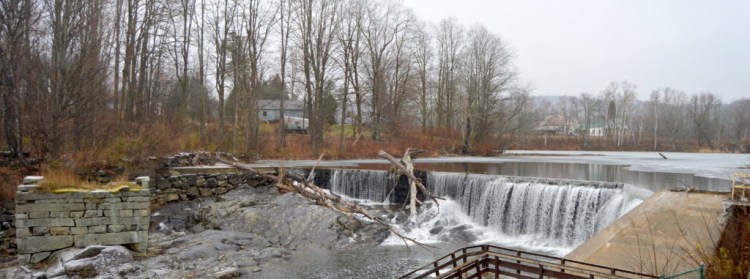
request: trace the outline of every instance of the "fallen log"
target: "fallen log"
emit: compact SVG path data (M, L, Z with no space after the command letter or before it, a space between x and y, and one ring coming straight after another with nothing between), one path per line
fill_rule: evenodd
M399 173L406 175L410 182L414 182L424 194L427 197L433 200L437 206L439 206L438 199L443 199L443 198L436 196L429 191L419 179L415 177L413 173L408 171L407 167L405 166L395 158L386 152L381 149L378 153L379 157L383 158L387 160L401 172ZM409 149L406 150L409 152Z
M265 178L274 181L274 186L282 192L294 192L320 205L339 212L350 218L354 218L354 214L358 214L381 226L386 228L393 234L403 240L406 245L410 242L428 250L435 247L422 243L412 238L407 237L399 232L387 221L379 217L368 210L358 205L327 193L313 183L314 171L323 156L322 154L311 171L310 175L306 178L293 173L287 173L281 168L278 172L278 176L260 172L246 165L241 164L213 156L217 161Z

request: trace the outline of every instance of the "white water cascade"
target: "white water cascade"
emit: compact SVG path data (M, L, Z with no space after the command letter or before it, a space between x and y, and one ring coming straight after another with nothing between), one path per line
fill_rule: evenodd
M542 179L473 174L430 172L425 183L435 195L445 198L438 207L426 201L413 221L397 225L405 235L425 243L495 243L506 246L513 246L559 256L563 256L602 229L639 204L653 193L647 190L626 185L617 187L612 183L565 180ZM384 171L354 170L333 171L328 185L332 193L367 203L388 204L396 181L395 177ZM399 245L404 242L392 236L383 243Z
M362 201L368 203L381 203L388 204L390 200L389 194L397 182L397 178L385 171L365 170L333 170L329 182L329 190L334 194L344 196L348 198Z
M557 185L536 182L527 178L518 180L510 177L470 174L446 173L429 173L427 183L436 195L450 198L460 204L463 213L469 216L474 223L489 228L505 235L514 237L529 236L554 246L571 247L578 245L640 203L651 192L628 186L621 188L607 188L605 183L597 185L586 181L584 186L573 181L562 181Z

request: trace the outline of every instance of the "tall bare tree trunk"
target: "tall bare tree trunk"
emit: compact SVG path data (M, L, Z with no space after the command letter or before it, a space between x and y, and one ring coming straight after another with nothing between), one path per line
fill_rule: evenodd
M115 20L114 24L115 32L114 64L114 71L113 86L114 92L113 94L114 106L115 111L120 111L120 101L121 99L119 87L120 73L120 59L121 37L122 10L123 0L116 0L116 9Z
M282 148L286 146L286 126L285 103L287 95L285 91L286 83L286 73L287 55L291 24L291 0L282 0L279 4L279 21L281 41L280 46L280 91L282 95L280 102L280 118L278 132L277 149Z
M205 0L202 0L201 5L201 14L199 31L198 36L198 57L199 69L200 97L199 135L201 144L203 147L207 142L206 122L207 114L207 93L205 89L205 79L206 75L205 72L204 51L205 53L204 44L205 20Z

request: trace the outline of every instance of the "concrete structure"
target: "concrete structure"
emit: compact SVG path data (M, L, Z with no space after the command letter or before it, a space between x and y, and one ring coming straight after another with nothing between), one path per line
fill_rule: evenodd
M704 257L712 257L725 225L722 204L727 195L663 191L656 194L598 233L567 255L566 259L580 261L650 274L663 275L671 275L697 268Z
M16 226L16 238L19 263L36 263L44 260L55 251L71 247L85 247L91 245L129 245L134 250L145 251L148 240L148 232L150 216L150 193L147 179L142 179L145 189L136 191L124 186L117 192L101 190L94 191L55 193L34 191L38 187L33 184L41 180L41 177L27 177L23 182L28 184L18 186L16 196L15 220Z

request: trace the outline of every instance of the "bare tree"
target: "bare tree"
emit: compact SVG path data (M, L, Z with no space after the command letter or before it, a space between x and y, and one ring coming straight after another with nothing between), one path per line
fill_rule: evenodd
M286 134L285 99L287 98L286 87L286 77L287 71L286 69L288 56L287 52L289 48L289 43L291 31L292 17L292 0L281 0L278 5L279 19L279 31L280 43L279 47L280 57L279 61L280 65L280 92L282 92L282 97L280 100L280 122L278 132L277 149L286 146Z
M297 35L297 43L301 49L302 54L301 69L304 79L306 109L309 120L309 130L313 154L319 154L319 150L323 140L323 128L324 123L323 114L323 98L329 78L329 66L332 51L339 24L339 15L338 10L341 4L339 0L300 0L296 3Z
M353 56L359 56L359 53L355 53L354 43L359 44L354 40L360 37L359 19L357 16L361 7L361 1L350 1L343 4L341 11L341 27L337 35L340 52L339 63L343 69L343 87L340 99L341 104L340 109L339 146L339 150L343 152L345 146L344 142L345 136L345 126L348 106L350 85L352 84L354 70L352 64Z
M653 115L653 139L654 141L653 150L657 151L658 145L658 139L659 117L660 95L661 97L659 90L656 90L651 93L650 97L650 101L651 111Z
M241 13L244 24L243 28L245 32L244 37L245 52L246 58L247 73L243 82L248 82L244 91L244 105L245 111L240 115L246 115L245 136L245 150L248 151L257 147L258 139L257 94L262 74L261 63L265 50L267 39L275 23L277 14L276 9L279 7L271 5L263 5L261 0L247 0L240 6L244 7ZM235 84L240 83L235 79Z
M116 0L115 15L115 21L113 22L114 32L114 39L115 43L114 50L114 70L113 85L113 106L115 110L120 111L120 106L121 94L119 90L120 73L120 62L121 50L120 52L122 41L121 35L122 29L122 16L123 0Z
M189 66L190 50L192 43L192 36L195 11L195 0L179 0L179 10L172 12L173 16L169 17L171 24L173 57L175 73L179 86L179 93L177 115L177 119L186 118L188 115L190 101L189 100L188 89L190 81L188 71Z
M199 21L197 22L198 30L197 46L198 52L198 60L199 72L198 76L201 87L205 86L206 71L205 62L205 21L206 5L205 0L201 0L200 7L201 11ZM201 144L207 144L206 126L208 94L207 90L202 90L200 93L199 132Z
M623 81L619 82L611 82L602 93L604 99L609 101L609 105L606 118L607 126L607 136L612 139L614 144L618 147L622 147L627 132L633 130L628 125L630 121L630 117L634 108L635 94L636 86L628 81Z
M663 104L659 109L659 111L661 126L668 138L672 147L672 150L680 150L684 144L684 140L687 135L687 115L686 113L688 101L687 97L684 92L674 89L668 88L661 91L661 99Z
M458 79L456 76L456 71L459 66L459 55L461 51L464 32L462 27L455 18L450 18L440 22L437 35L438 49L438 78L436 102L436 110L437 126L450 127L454 126L454 106L455 100L458 90Z
M581 145L582 149L587 149L590 144L588 140L588 135L593 125L597 113L597 109L601 106L602 100L595 96L585 92L580 94L575 103L576 109L580 114L578 116L582 118L583 128L584 129L580 129L579 135L582 140Z
M373 111L372 122L372 139L379 139L385 110L388 104L387 100L388 88L387 74L390 62L395 61L393 57L389 57L390 52L399 36L407 27L408 20L402 6L398 2L392 1L374 2L368 2L366 17L366 23L362 28L362 32L365 42L368 60L367 71L371 88L371 102Z
M576 117L578 114L577 108L575 104L577 96L564 96L559 99L557 105L557 109L564 120L565 125L563 133L567 135L568 133L572 132L576 128L578 123Z
M464 73L464 87L466 91L465 109L463 114L465 115L464 143L462 149L463 153L468 153L475 138L483 139L492 131L494 120L505 121L510 119L494 118L500 109L500 114L506 113L508 108L512 108L507 104L522 105L512 101L517 95L510 94L511 85L517 74L510 69L511 53L506 49L505 44L500 37L493 34L483 26L478 25L469 30L467 43L464 49L462 66L461 68ZM514 109L511 109L511 113L505 117L515 117Z
M73 123L91 120L100 106L94 104L101 99L99 94L106 91L107 63L102 52L104 39L102 29L104 23L102 3L76 0L49 0L44 3L48 16L44 23L50 32L51 42L49 49L49 87L40 89L40 108L47 112L40 117L40 126L45 142L44 146L51 158L58 158L68 139L72 139L73 147L80 148L80 136L85 136L83 128L73 128ZM92 123L81 123L84 128Z
M24 63L23 59L29 56L31 51L30 38L39 15L34 12L34 2L30 0L0 0L0 101L2 105L0 112L2 119L4 140L10 150L19 158L21 163L29 170L35 170L25 158L23 141L24 129L21 113L21 103L19 83L23 82L22 74Z
M500 150L506 150L510 144L514 143L517 136L523 132L531 129L538 120L531 109L532 104L530 94L533 90L532 85L518 85L516 84L508 89L508 94L504 96L498 104L497 110L494 114L498 118L497 139Z
M226 93L228 72L229 40L230 33L233 28L237 6L233 0L231 4L229 0L215 1L215 8L212 15L213 19L212 23L210 27L215 56L214 69L215 85L218 97L218 117L219 115L218 131L219 147L225 147L225 97Z
M406 115L405 111L413 98L416 87L416 81L414 73L413 60L413 56L416 47L412 36L413 30L413 14L408 10L403 11L405 25L397 34L393 46L389 52L389 61L386 74L386 94L384 99L385 107L382 107L382 120L389 125L390 132L397 132L403 123L408 122L416 115Z
M729 104L729 112L732 122L732 129L734 133L734 137L739 140L747 139L748 135L748 130L750 130L750 99L746 98L742 98Z
M712 140L712 136L717 130L717 122L719 115L719 107L721 104L720 100L716 96L709 92L705 92L691 96L688 108L688 114L693 125L696 138L700 147L706 144L713 150L715 147Z
M419 107L421 126L423 133L426 132L427 127L430 116L430 95L429 88L431 80L430 73L433 56L433 39L431 34L429 31L430 26L426 23L423 22L414 27L416 47L414 55L417 73L419 81Z

